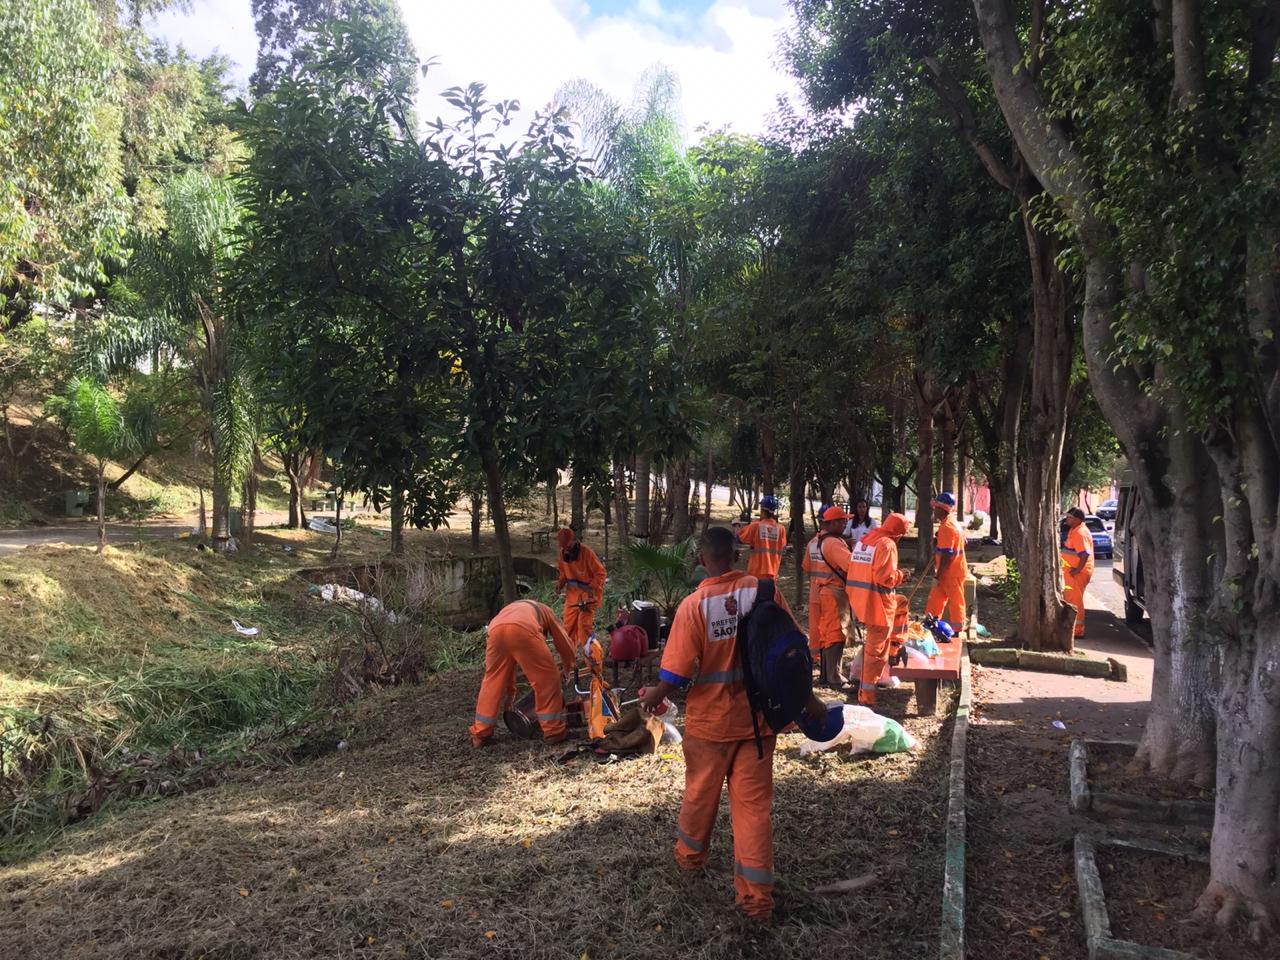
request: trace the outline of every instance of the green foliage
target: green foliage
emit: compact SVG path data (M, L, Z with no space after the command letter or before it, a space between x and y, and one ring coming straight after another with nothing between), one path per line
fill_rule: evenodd
M629 572L638 589L651 597L666 611L673 612L681 600L691 592L692 559L695 555L695 541L691 538L668 545L656 546L638 541L625 545L624 550Z
M63 394L49 398L47 405L70 435L77 447L100 462L125 457L139 450L140 445L115 398L104 388L91 380L76 378L69 384Z
M0 50L4 51L5 66L0 72L0 249L0 311L21 315L36 301L63 302L86 293L103 278L103 261L118 254L123 237L125 201L120 181L120 106L112 80L118 65L107 31L89 0L33 0L0 16Z

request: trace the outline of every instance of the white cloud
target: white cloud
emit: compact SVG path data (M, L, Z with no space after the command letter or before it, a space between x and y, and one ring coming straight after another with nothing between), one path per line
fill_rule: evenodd
M562 83L581 76L624 102L630 100L637 78L651 65L660 61L680 75L688 128L728 126L748 134L762 131L780 93L795 96L795 82L775 65L778 33L789 23L785 0L716 0L702 13L693 12L669 0L635 0L619 15L593 15L585 0L401 0L402 12L421 58L438 58L423 85L423 114L433 116L446 108L434 97L443 88L476 80L486 83L491 97L519 99L525 108L543 107ZM217 50L234 59L241 82L251 73L257 52L248 0L196 0L191 14L167 13L152 21L152 31L200 56Z

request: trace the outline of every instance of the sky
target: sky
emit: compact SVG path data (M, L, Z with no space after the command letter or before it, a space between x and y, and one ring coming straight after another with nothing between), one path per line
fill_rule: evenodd
M778 63L778 36L791 22L786 0L398 0L420 59L437 58L439 62L423 81L422 113L430 117L449 109L434 96L447 87L478 81L486 83L492 99L518 99L526 110L546 105L562 83L579 77L591 81L625 104L631 101L638 78L650 66L659 62L674 70L681 79L685 120L694 140L700 127L732 129L747 134L763 132L781 94L800 101L795 83ZM192 0L190 12L171 11L149 21L151 32L199 57L218 51L234 61L236 80L243 82L254 67L257 43L248 0Z

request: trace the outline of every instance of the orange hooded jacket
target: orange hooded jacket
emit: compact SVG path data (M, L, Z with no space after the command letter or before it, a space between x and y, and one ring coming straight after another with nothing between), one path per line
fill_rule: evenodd
M907 520L902 514L893 513L877 528L867 532L851 551L848 571L847 596L855 614L866 626L887 627L893 623L896 607L896 588L906 577L906 573L898 568L898 551L897 540L907 531Z

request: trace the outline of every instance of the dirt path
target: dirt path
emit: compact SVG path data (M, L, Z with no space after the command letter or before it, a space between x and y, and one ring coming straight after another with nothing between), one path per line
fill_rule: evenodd
M1071 849L1075 833L1090 822L1069 812L1068 749L1071 738L1139 739L1151 695L1152 659L1144 638L1123 623L1121 597L1111 578L1110 563L1100 563L1086 595L1086 637L1077 648L1095 658L1113 657L1127 665L1128 682L996 668L974 667L974 708L969 740L968 916L969 956L1021 960L1084 960L1087 956L1074 879Z

